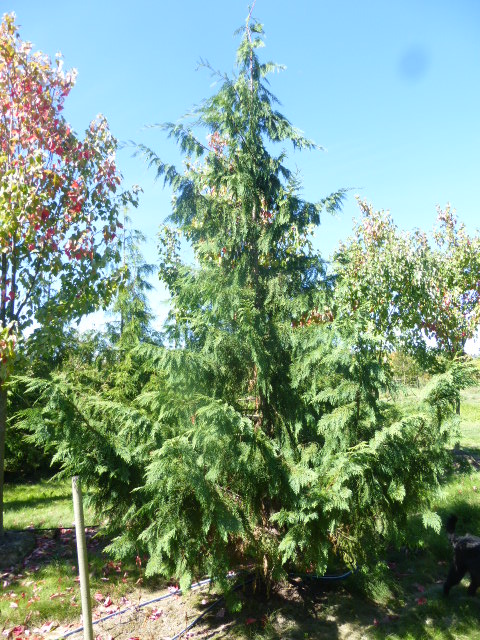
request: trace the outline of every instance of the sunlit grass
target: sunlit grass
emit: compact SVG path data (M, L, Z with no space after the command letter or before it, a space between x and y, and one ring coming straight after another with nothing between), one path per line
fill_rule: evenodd
M460 446L477 449L480 455L480 387L473 387L462 392L461 405L461 410L462 426Z
M4 514L4 525L6 529L23 529L27 527L42 528L65 527L72 527L74 518L71 485L70 480L43 480L36 483L14 484L6 484L4 492L5 509ZM94 515L88 508L84 507L86 525L94 524Z

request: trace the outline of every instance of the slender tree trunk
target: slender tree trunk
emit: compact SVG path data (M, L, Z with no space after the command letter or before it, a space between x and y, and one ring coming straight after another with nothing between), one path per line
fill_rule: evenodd
M5 439L6 429L7 407L7 392L5 384L1 384L0 387L0 542L4 536L3 516L4 506L3 494L4 496L4 477L5 455Z
M7 393L4 381L0 380L0 542L4 538L3 515L4 499L3 501L4 487L5 446L7 405ZM6 254L2 253L1 270L0 295L0 328L3 329L6 325L6 285L8 265Z

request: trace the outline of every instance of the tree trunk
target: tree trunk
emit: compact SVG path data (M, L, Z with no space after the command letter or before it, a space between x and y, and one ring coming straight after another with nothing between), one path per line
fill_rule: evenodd
M6 430L7 408L7 392L5 384L1 384L0 387L0 542L4 536L3 518L4 504L3 496L4 492L4 478L5 456L5 438Z
M0 542L4 537L3 516L4 500L3 502L4 484L5 450L6 421L7 413L7 391L5 385L5 381L0 380ZM0 301L0 328L4 329L6 325L6 290L8 265L6 253L3 253L1 262Z

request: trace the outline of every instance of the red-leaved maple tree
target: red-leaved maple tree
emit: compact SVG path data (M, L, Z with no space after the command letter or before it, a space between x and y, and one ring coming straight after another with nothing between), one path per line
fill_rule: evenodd
M83 139L74 133L62 115L65 100L74 85L76 72L63 70L63 60L58 53L54 63L42 53L32 51L32 45L20 38L14 13L3 16L0 31L0 539L3 535L3 479L7 392L5 383L15 360L15 343L27 327L36 332L47 332L63 323L76 319L96 308L108 296L111 289L105 276L107 268L118 259L118 249L114 239L119 225L119 209L134 198L127 192L119 193L121 178L115 163L116 142L104 117L100 116L90 124Z

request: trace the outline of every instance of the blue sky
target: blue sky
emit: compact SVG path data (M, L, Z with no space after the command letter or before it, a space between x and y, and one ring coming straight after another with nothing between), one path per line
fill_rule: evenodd
M480 226L478 187L480 180L480 2L476 0L298 0L257 0L254 15L266 28L266 45L262 57L286 65L285 72L271 77L271 90L281 100L283 114L327 151L290 154L290 166L302 172L305 197L316 201L343 186L352 189L342 212L336 219L325 219L317 235L318 245L326 257L349 232L357 212L354 196L357 192L379 209L388 209L402 228L432 228L436 218L436 205L452 204L471 232ZM232 34L248 14L245 0L135 0L85 0L81 3L70 0L2 0L2 12L16 11L22 37L53 57L58 50L64 54L65 66L78 68L78 81L66 104L65 115L77 131L81 131L98 112L105 113L114 135L122 141L133 140L149 144L166 161L181 162L176 150L160 131L145 129L145 125L175 120L215 90L208 72L196 70L200 58L206 59L216 68L229 73L233 68L238 38ZM155 236L158 225L169 213L170 195L126 149L119 156L119 165L127 184L139 183L145 191L138 211L132 212L133 224L148 236L147 259L155 261Z

